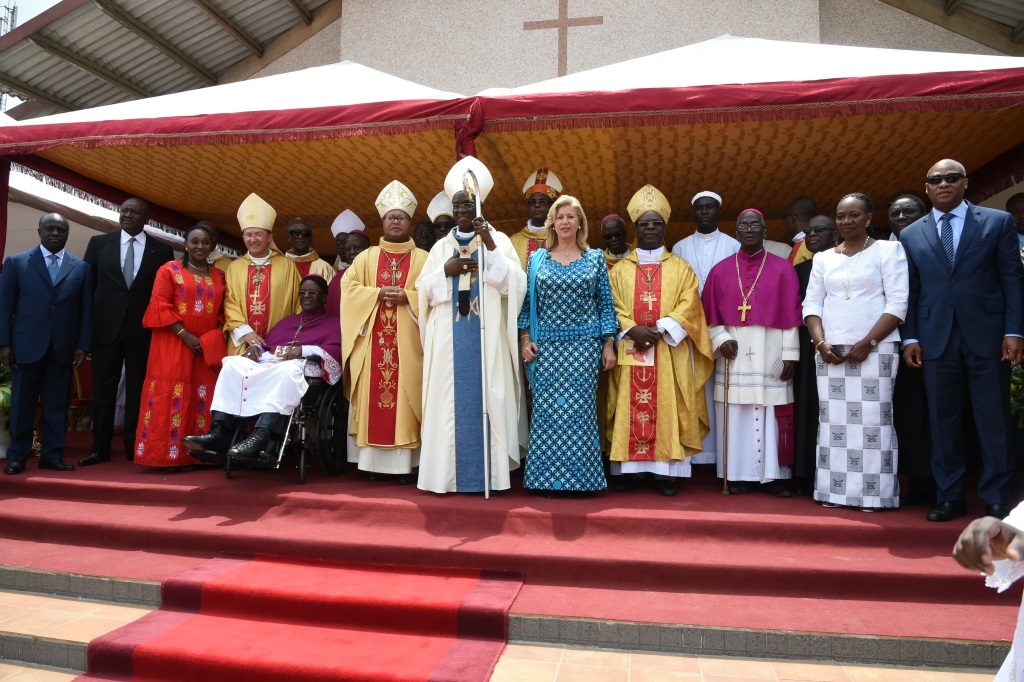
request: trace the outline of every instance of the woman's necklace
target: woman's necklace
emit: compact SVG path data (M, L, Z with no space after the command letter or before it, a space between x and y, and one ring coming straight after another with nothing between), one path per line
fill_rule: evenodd
M565 265L574 261L580 257L582 252L577 248L570 250L554 251L550 253L551 257L561 264Z
M195 265L194 265L190 260L186 262L186 267L200 274L207 275L210 273L210 266L208 263L205 268L205 269Z
M843 257L841 261L841 277L844 289L843 300L850 300L849 287L850 282L847 276L846 264L847 260L851 260L851 271L855 273L853 261L859 257L871 244L874 240L869 236L859 251L855 254L851 256L847 256L846 249L846 242L840 245L839 252Z
M751 286L747 292L744 292L738 256L739 252L736 253L735 260L735 265L740 294L742 299L742 304L736 308L741 312L741 322L746 322L747 312L753 308L749 305L748 300L753 294L756 286L763 271L767 257L767 251L765 250L758 270Z

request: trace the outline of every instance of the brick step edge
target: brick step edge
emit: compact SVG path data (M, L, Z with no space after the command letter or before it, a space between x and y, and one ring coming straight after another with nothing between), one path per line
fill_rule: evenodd
M755 658L815 660L844 663L952 668L971 668L994 672L1000 667L1010 648L1008 643L905 637L889 637L661 624L509 614L509 643L554 645L687 654L713 657L728 656Z
M86 670L88 644L24 634L4 632L0 631L0 660L18 664L25 664L59 669L72 673L76 672L81 673Z
M160 582L85 575L61 572L39 570L10 566L0 566L0 589L6 590L36 593L47 596L69 597L120 604L136 605L156 608L160 607Z

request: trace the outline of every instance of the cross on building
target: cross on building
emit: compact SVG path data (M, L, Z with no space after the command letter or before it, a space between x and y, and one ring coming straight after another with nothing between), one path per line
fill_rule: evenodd
M567 73L568 29L572 27L599 25L603 24L603 16L578 17L574 18L569 18L569 0L559 0L559 15L557 19L534 21L525 21L523 25L524 30L558 29L558 77L565 76Z

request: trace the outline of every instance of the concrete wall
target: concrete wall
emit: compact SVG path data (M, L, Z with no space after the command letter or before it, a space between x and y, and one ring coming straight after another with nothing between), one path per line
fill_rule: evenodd
M984 54L1002 54L995 50L970 39L877 0L820 0L820 43L930 51Z
M438 3L409 0L345 0L340 19L255 75L270 75L348 59L430 86L469 95L490 87L513 87L558 76L558 30L524 30L524 23L558 18L560 0L523 0L513 4L498 0L446 0ZM567 68L570 73L683 46L728 33L747 37L834 44L989 54L998 52L877 0L787 0L778 4L745 0L569 0L569 18L602 17L602 24L568 29Z

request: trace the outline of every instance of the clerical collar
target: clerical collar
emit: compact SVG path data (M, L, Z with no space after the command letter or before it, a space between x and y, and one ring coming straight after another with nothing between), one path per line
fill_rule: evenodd
M455 236L462 239L467 239L475 236L475 231L464 232L456 227L456 231Z
M651 264L660 262L665 250L663 246L653 250L636 249L637 258L640 264Z
M748 254L747 252L742 249L740 249L737 253L741 255L747 259L754 259L760 257L765 250L763 247L756 252L752 254Z
M709 233L705 234L698 231L694 233L699 239L706 240L710 240L716 238L720 233L717 227L715 230Z
M249 253L248 254L251 261L256 265L265 265L270 259L272 255L272 251L271 253L264 257L256 257Z
M537 227L533 226L528 220L527 224L526 229L532 233L540 235L545 234L547 230L546 225L544 225Z

